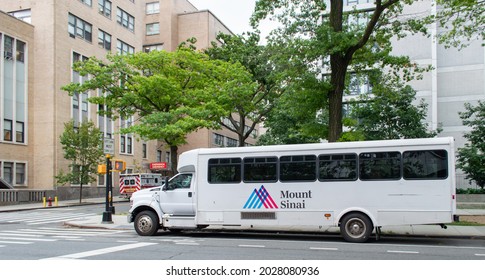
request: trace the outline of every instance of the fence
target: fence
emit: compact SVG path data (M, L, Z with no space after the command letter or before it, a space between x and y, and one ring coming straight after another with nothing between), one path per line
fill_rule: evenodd
M62 187L56 187L55 190L39 190L17 189L0 189L0 205L8 205L24 203L31 202L42 202L44 197L56 197L60 200L68 200L79 199L80 192L79 187ZM106 191L106 187L84 187L82 190L82 198L92 198L105 197ZM113 195L115 196L119 195L119 188L114 186L113 191Z
M0 190L0 205L6 205L23 203L28 202L41 202L46 195L50 195L56 192L51 190Z

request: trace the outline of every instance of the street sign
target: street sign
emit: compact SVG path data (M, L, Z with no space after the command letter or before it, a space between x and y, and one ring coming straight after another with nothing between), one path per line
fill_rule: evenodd
M165 170L169 167L168 166L167 162L154 162L150 163L150 169L155 170Z
M104 149L103 149L105 154L115 155L114 154L114 139L108 138L104 138L104 146L103 144Z

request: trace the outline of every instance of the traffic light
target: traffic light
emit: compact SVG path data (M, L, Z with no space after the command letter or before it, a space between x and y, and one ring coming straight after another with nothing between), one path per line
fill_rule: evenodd
M113 170L116 171L122 172L126 170L126 162L122 160L115 160L114 163Z
M105 164L100 164L102 165L98 165L97 170L99 174L105 174L107 173L107 169Z

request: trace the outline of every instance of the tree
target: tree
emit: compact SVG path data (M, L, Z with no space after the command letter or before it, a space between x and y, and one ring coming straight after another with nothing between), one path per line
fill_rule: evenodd
M276 64L272 59L273 51L267 47L259 44L260 38L259 33L248 33L246 37L239 35L234 36L225 34L218 34L218 40L224 43L219 47L214 41L211 48L204 51L213 59L218 59L230 62L236 62L241 63L251 75L253 80L257 86L253 88L252 92L243 91L238 95L234 94L232 99L233 109L227 117L229 124L221 120L220 125L233 132L238 135L239 146L244 146L246 140L254 130L256 125L264 121L268 114L273 109L277 99L281 97L289 83L289 79L282 75L281 66ZM246 120L251 120L250 124L246 126Z
M127 128L121 129L121 133L134 133L148 140L163 140L170 148L174 173L177 165L178 147L186 142L186 135L201 128L218 128L220 119L233 110L232 103L233 96L238 96L253 91L254 85L248 72L239 63L231 63L210 59L207 55L184 46L180 46L175 52L155 51L148 53L139 52L133 55L107 55L106 62L93 57L84 62L78 63L74 66L75 71L79 71L81 75L90 74L90 79L82 84L72 83L62 88L71 94L88 90L98 89L108 94L88 99L93 103L105 105L111 110L106 110L100 113L118 115L122 117L136 116L137 120L133 125Z
M445 30L438 34L439 42L444 44L449 47L459 47L459 48L467 46L471 40L481 40L483 45L484 45L483 41L485 40L485 0L437 0L439 8L435 16L429 18L430 22L438 21Z
M79 203L82 203L82 186L96 181L97 177L97 166L102 160L103 156L103 152L102 148L103 140L100 138L101 132L91 121L85 121L80 124L79 127L75 127L74 121L64 123L64 131L60 138L60 142L62 145L64 152L64 158L70 161L69 168L69 172L65 173L61 169L56 177L57 183L62 184L71 183L80 185Z
M326 86L322 86L324 93L320 95L327 100L318 103L328 106L329 118L328 141L333 142L338 140L342 132L342 99L349 71L356 72L374 68L388 68L397 75L401 75L404 80L409 80L417 77L428 68L411 63L408 57L397 57L391 55L392 46L391 39L395 36L402 37L409 33L424 32L426 28L424 22L411 18L409 20L402 16L403 7L415 2L411 0L376 0L373 9L344 11L344 1L338 0L259 0L256 4L255 11L251 19L253 26L257 27L258 22L268 17L272 18L280 22L283 26L274 31L268 43L279 46L282 54L289 56L291 60L302 60ZM330 2L328 8L326 2ZM310 114L315 115L315 111Z
M346 140L378 140L391 139L414 138L427 138L436 136L441 130L431 131L428 126L424 121L427 114L427 104L422 100L415 106L413 104L416 98L416 91L409 86L405 86L396 81L384 77L379 80L372 89L372 94L364 94L352 102L350 108L350 131L344 133L342 138Z
M471 131L464 134L464 136L468 141L463 148L458 148L457 166L465 172L466 178L477 183L477 185L483 189L485 186L485 102L479 101L475 107L469 103L465 103L465 107L466 111L459 113L464 125L471 127Z

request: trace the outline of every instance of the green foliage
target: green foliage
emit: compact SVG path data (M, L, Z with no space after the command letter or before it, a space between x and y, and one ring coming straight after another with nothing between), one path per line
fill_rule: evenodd
M186 135L201 128L218 128L220 119L228 115L233 109L232 100L236 97L253 91L254 85L248 72L238 63L232 63L211 59L205 54L183 45L173 52L155 51L147 53L142 52L131 55L108 55L105 62L93 57L87 61L75 64L73 69L83 75L90 74L90 79L82 84L72 83L62 88L71 94L88 90L100 90L108 94L88 99L90 102L108 106L104 114L123 117L136 116L138 120L132 126L121 129L121 133L135 133L145 139L162 139L170 146L172 151L176 151L177 147L185 143ZM175 169L177 154L171 152Z
M456 191L457 194L485 194L485 189L483 188L478 189L472 188L457 188Z
M427 105L422 99L418 105L413 105L416 95L416 91L409 86L405 86L384 77L379 80L372 89L372 94L366 94L362 95L357 99L352 101L351 106L350 119L347 124L351 129L340 139L341 141L366 140L400 139L407 138L427 138L436 136L441 130L433 131L429 131L428 124L424 123L427 112Z
M86 121L81 123L77 129L73 121L64 124L64 131L60 138L60 142L62 145L64 152L64 158L70 161L68 173L60 169L56 177L57 183L62 184L70 183L80 185L80 203L82 199L82 186L90 183L96 181L97 177L97 166L101 161L103 157L103 152L102 148L103 140L100 138L101 132L91 121Z
M436 21L444 28L438 35L439 42L443 44L447 47L456 47L461 48L467 46L471 41L476 40L482 41L482 45L485 45L483 42L485 38L485 0L437 0L437 3L440 7L436 15L430 16L429 21Z
M218 59L230 62L236 62L241 64L251 75L254 85L253 89L236 92L231 96L232 110L226 117L230 122L230 125L221 120L220 125L237 134L240 146L244 146L246 140L251 134L257 124L262 122L273 108L277 99L281 97L290 83L289 79L283 73L284 66L280 63L272 59L274 50L259 44L260 38L259 33L249 33L245 36L235 36L224 34L219 34L217 38L222 45L213 42L211 47L204 52L214 59ZM247 124L245 120L249 120L252 122Z
M464 125L471 127L471 130L463 135L468 141L463 147L458 149L457 163L457 167L463 170L466 174L466 178L477 183L477 185L483 189L485 186L485 102L479 101L476 107L467 102L465 106L466 111L459 113Z

